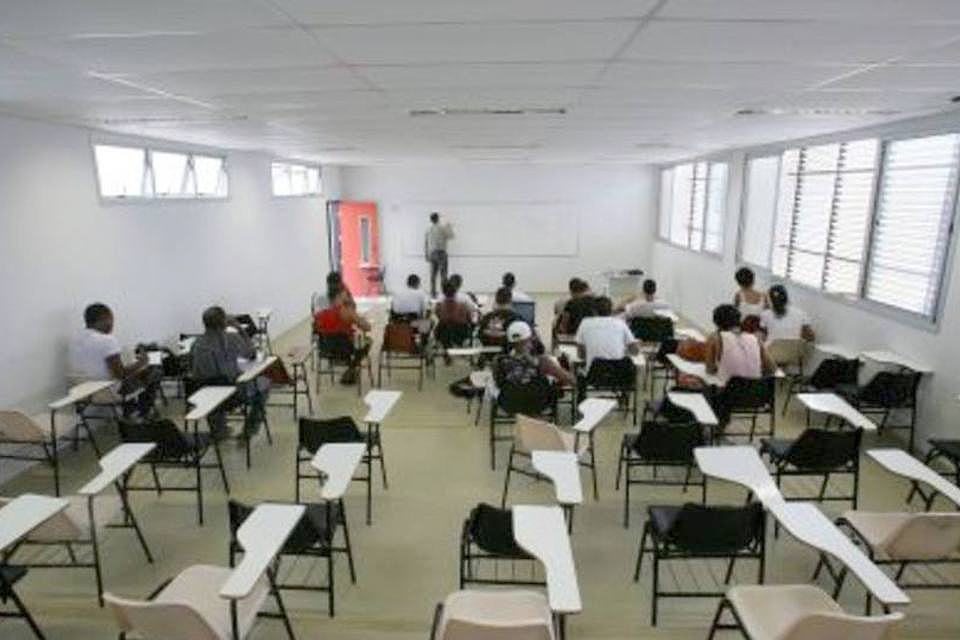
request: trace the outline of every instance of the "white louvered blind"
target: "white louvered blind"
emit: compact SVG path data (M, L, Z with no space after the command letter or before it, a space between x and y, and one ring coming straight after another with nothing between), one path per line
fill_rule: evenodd
M670 243L689 248L690 230L690 219L692 204L692 191L694 164L682 164L673 168L673 184L670 223Z
M744 217L741 235L741 260L762 267L770 267L770 247L777 202L777 181L780 164L780 156L750 158L747 164L747 174L744 198Z
M661 182L659 224L659 236L670 243L697 251L721 252L723 233L723 223L725 215L727 180L727 163L698 162L678 165L661 173Z
M727 181L728 168L726 163L711 163L709 167L709 174L707 190L707 198L704 224L705 228L703 250L712 253L721 253L723 245L723 225L726 209Z
M669 241L670 237L670 223L672 208L673 169L666 169L661 172L660 189L659 215L658 228L658 234L661 239Z
M948 134L912 139L891 141L886 145L873 234L865 296L869 299L932 318L936 311L945 258L951 235L956 186L960 134Z
M861 272L864 244L870 216L878 143L875 139L820 145L784 151L781 161L781 173L771 266L775 274L806 285L833 293L853 295L858 291Z

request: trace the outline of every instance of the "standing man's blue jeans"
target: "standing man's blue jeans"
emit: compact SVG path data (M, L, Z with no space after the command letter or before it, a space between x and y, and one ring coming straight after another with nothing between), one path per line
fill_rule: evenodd
M437 298L437 275L440 274L441 280L441 286L446 281L448 273L448 261L447 252L443 250L435 250L427 257L430 264L431 296Z

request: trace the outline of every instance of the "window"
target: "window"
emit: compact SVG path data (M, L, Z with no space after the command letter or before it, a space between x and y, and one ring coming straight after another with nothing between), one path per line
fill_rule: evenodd
M105 145L94 145L94 152L101 197L110 199L137 198L141 199L182 198L223 198L227 196L226 158L157 150L146 148Z
M886 146L874 226L865 296L869 299L932 318L936 311L945 260L951 234L957 184L958 148L960 133L893 141Z
M322 186L319 167L283 162L273 162L271 168L272 187L274 196L294 196L319 195L322 191Z
M753 158L747 162L740 259L771 270L772 274L830 293L869 300L933 319L938 308L942 276L952 232L960 148L960 134L950 134L884 141L869 139L787 149L780 156Z
M661 175L660 209L659 214L659 238L676 245L698 251L720 253L722 248L727 182L727 163L698 162L682 164L663 171Z

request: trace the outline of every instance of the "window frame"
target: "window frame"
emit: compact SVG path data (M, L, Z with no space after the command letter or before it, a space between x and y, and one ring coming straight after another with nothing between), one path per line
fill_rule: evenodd
M721 154L691 158L657 166L657 210L654 224L655 228L653 235L655 241L675 249L682 250L698 255L705 256L722 262L727 244L726 238L729 210L730 187L732 183L732 163L729 156ZM696 166L702 162L706 165L706 178L704 182L704 197L700 249L672 242L669 231L665 235L662 226L661 206L663 202L663 176L666 171L670 172L670 183L672 192L675 178L675 169L679 166L688 164L692 166L691 175L696 175ZM719 234L719 247L717 251L706 250L707 216L710 205L710 185L709 180L714 163L726 165L723 195L723 209ZM694 206L694 190L691 184L690 200L691 204L691 213ZM689 229L688 243L695 227L691 225ZM673 197L671 193L670 202L672 210Z
M324 198L323 177L322 166L318 163L280 158L271 158L268 174L269 176L271 197L283 199L296 198ZM304 169L307 187L309 190L309 175L307 172L311 169L317 170L317 180L318 190L315 192L306 191L302 193L277 194L274 186L273 175L273 170L275 165L284 165L288 171L288 175L293 176L289 173L292 168L296 167ZM291 176L291 192L293 189L293 182Z
M743 149L741 162L731 159L731 163L739 164L741 172L741 189L737 243L734 257L737 264L746 264L769 277L771 284L780 282L808 293L922 330L938 332L940 328L955 261L958 241L957 234L960 215L960 162L957 168L958 177L948 198L949 219L947 245L937 282L937 294L931 315L914 312L904 308L870 299L865 296L877 222L878 204L884 176L883 170L888 144L893 142L949 134L960 134L960 125L953 123L910 127L909 121L845 131L841 135L829 134ZM779 156L777 191L778 198L783 153L790 149L832 143L843 144L872 137L877 138L879 145L875 160L874 182L862 259L862 268L855 296L830 292L776 275L772 268L773 230L769 241L767 265L758 265L743 258L744 235L746 231L746 189L749 178L749 163L751 159L774 156Z

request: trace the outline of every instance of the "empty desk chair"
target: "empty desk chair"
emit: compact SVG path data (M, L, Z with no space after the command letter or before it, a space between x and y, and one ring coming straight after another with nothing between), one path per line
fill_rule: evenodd
M498 584L545 585L545 580L538 575L539 562L520 547L514 538L512 513L510 509L499 509L484 503L479 503L471 511L461 530L459 565L460 588L470 584Z
M281 359L278 365L266 372L272 383L271 394L275 399L277 395L289 396L290 400L286 402L272 402L267 406L288 407L292 409L294 420L299 419L299 400L301 396L306 398L309 414L313 413L312 399L307 372L307 362L311 353L310 347L300 347L291 348L285 358Z
M893 632L904 617L901 612L875 617L849 615L826 593L813 585L745 585L731 588L720 603L707 639L712 640L718 630L738 630L750 640L820 640L845 638L849 640L888 640L894 637ZM724 612L730 613L734 623L721 623Z
M60 495L60 467L57 447L61 438L57 433L53 414L49 422L36 421L19 411L0 411L0 459L12 460L45 462L49 464L53 471L54 490L56 495Z
M356 364L358 395L362 395L363 368L365 363L371 387L374 383L372 364L369 355L370 343L365 343L362 347L357 348L354 337L341 332L315 332L316 360L316 390L319 394L321 377L328 374L332 385L336 380L336 374L339 368L347 369Z
M858 542L862 543L870 559L877 565L893 565L898 568L894 579L901 588L934 588L955 589L960 588L960 583L909 582L903 578L909 565L946 565L960 562L960 513L914 512L875 512L847 511L836 521L837 525L847 528ZM838 573L828 566L829 573L837 577L836 590L840 592L846 573L846 569L840 569ZM867 608L869 613L871 597L868 591ZM821 556L818 572L826 560Z
M908 451L913 451L917 409L917 392L923 373L907 370L898 372L880 371L865 386L854 389L847 388L841 391L846 399L864 415L880 416L877 432L882 434L884 429L908 430ZM894 412L906 411L909 415L909 422L893 424L889 422Z
M558 420L558 402L561 391L556 385L536 380L530 385L506 383L499 388L492 379L487 388L486 394L489 398L490 413L489 424L489 445L491 460L491 469L495 469L496 443L513 439L512 435L506 435L496 428L500 425L513 424L518 416L545 417L555 424Z
M756 435L774 437L776 424L775 393L775 379L771 377L755 379L733 377L718 391L715 402L715 409L722 425L728 425L719 430L720 434L729 437L746 437L748 441L752 441ZM734 420L750 421L749 432L729 432L729 423ZM758 420L764 417L769 421L767 430L758 431Z
M791 399L796 392L807 391L832 391L838 393L846 392L856 388L861 361L856 358L830 357L821 361L814 372L808 377L802 377L798 379L792 379L788 388L783 410L785 414Z
M386 369L388 379L392 377L393 370L415 370L418 374L418 390L422 390L424 376L429 367L428 348L417 329L413 324L402 322L391 322L385 326L378 358L377 377L377 386L382 387L383 370Z
M563 451L576 454L579 458L590 450L590 440L586 437L578 438L578 434L561 429L554 425L546 422L521 415L517 417L514 427L514 438L511 446L502 497L501 506L505 506L511 474L516 473L540 480L544 479L542 475L533 469L529 463L531 452L536 450L553 451ZM528 464L521 466L517 458L527 459ZM591 465L594 475L596 469Z
M694 448L704 445L703 428L696 422L677 423L653 421L644 421L638 433L624 434L621 443L616 485L619 491L622 476L625 487L624 496L624 527L629 527L630 489L632 484L647 485L682 486L684 493L689 485L699 486L705 503L706 486L705 477L696 470L697 476L692 478L696 465L694 458ZM657 476L661 467L682 469L684 473L682 480L671 476ZM650 468L651 472L649 476L638 477L633 471L644 467Z
M430 636L431 640L555 640L552 616L546 597L540 593L525 591L484 591L462 590L448 595L444 602L437 605Z
M806 429L796 440L776 439L763 439L761 445L761 453L766 453L775 468L775 473L778 489L782 484L782 478L786 476L819 476L823 478L818 495L784 496L789 500L841 501L850 499L854 510L857 506L860 448L863 430L837 432L820 429ZM826 493L831 475L851 475L852 489L850 494L828 495Z
M943 471L939 473L952 481L955 485L960 486L960 440L948 439L932 439L928 440L930 447L924 461L927 466L942 458L952 467L952 471ZM924 501L927 511L931 508L933 501L937 494L935 490L928 491L921 487L919 482L913 481L910 492L907 498L907 503L911 502L915 493Z
M639 549L634 581L639 580L644 553L650 553L652 557L652 583L651 624L657 626L658 600L663 597L723 597L724 591L662 591L659 584L660 562L698 558L705 559L729 558L724 584L729 583L736 559L752 559L758 562L758 582L763 583L765 555L765 515L761 503L753 502L742 507L708 506L689 503L679 506L650 506ZM647 547L648 536L651 543Z

